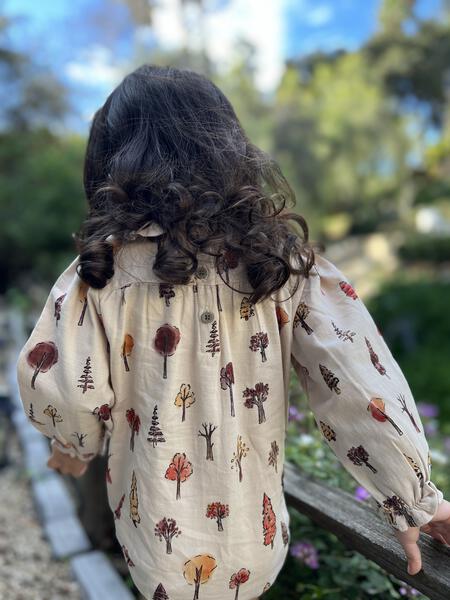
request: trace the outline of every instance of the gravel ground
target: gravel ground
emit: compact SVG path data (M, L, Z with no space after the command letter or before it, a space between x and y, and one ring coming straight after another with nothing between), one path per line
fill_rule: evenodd
M45 539L34 508L29 480L23 466L20 446L16 435L11 425L9 451L10 465L0 470L0 599L10 600L82 600L78 584L71 577L68 561L57 561L52 559L50 546Z

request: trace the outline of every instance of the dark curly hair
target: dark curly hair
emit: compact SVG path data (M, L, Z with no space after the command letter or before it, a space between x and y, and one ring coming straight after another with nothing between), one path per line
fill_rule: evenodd
M216 255L218 260L226 254L237 255L244 264L252 288L250 301L254 303L269 296L284 285L293 274L307 276L314 263L314 250L308 239L308 227L303 217L286 209L287 204L295 206L295 195L276 162L267 154L249 141L228 99L208 78L192 70L144 64L126 76L95 113L90 129L84 164L84 185L89 207L88 214L74 237L79 257L78 273L85 282L95 288L103 288L114 273L114 253L128 238L129 234L151 220L161 226L165 232L156 239L158 244L153 269L158 278L167 283L188 283L198 265L197 253L201 251Z

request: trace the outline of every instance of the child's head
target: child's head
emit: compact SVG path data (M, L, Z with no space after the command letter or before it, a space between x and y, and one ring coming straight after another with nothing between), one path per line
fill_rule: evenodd
M308 227L301 216L283 210L287 204L295 205L294 193L274 160L248 139L229 101L213 82L192 70L144 64L125 77L96 112L91 125L84 164L84 184L90 212L75 238L80 256L80 275L90 285L101 289L114 272L113 250L127 239L127 235L151 220L160 225L166 232L157 240L158 248L153 268L158 277L169 283L187 283L197 267L196 255L199 250L220 254L225 251L235 254L246 264L249 280L254 288L253 301L269 295L281 287L295 270L291 263L292 250L299 257L302 272L308 271L313 261L313 251L308 242ZM288 220L296 221L301 227L303 240L289 227ZM105 239L112 234L115 241L115 248ZM307 261L303 261L301 250L307 250Z

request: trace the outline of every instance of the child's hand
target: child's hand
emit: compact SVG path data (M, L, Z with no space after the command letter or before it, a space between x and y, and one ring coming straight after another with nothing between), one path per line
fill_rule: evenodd
M77 458L73 458L66 454L61 452L54 446L52 446L52 453L47 462L47 466L63 474L71 475L76 478L81 477L86 471L88 467L88 463L82 461Z

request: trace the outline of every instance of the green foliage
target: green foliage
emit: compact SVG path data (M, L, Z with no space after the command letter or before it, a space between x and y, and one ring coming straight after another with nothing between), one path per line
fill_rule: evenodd
M421 261L427 261L435 263L450 261L450 236L418 234L414 234L406 240L403 244L399 246L398 251L399 257L408 262Z

